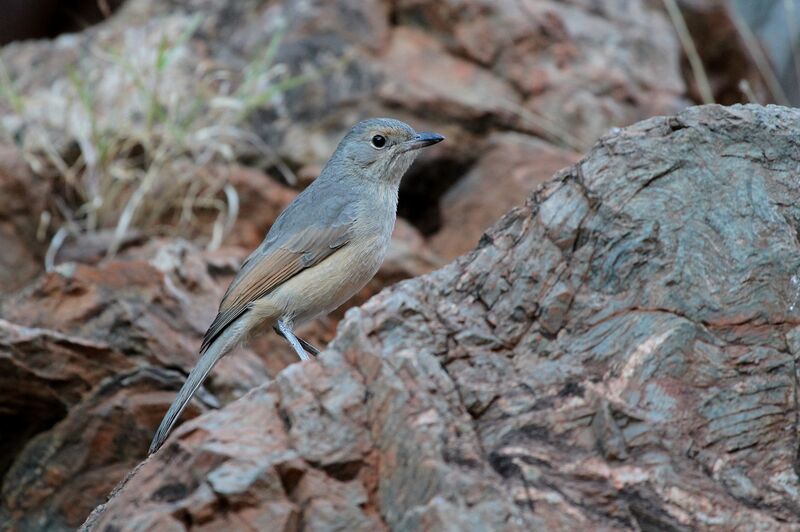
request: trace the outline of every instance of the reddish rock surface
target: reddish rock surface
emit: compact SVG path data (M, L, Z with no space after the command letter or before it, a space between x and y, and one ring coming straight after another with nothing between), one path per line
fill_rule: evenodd
M251 250L258 246L264 238L265 231L296 195L296 191L280 183L261 172L245 168L235 168L224 177L236 190L239 197L239 214L233 227L224 241L225 246L238 246Z
M193 366L200 339L223 288L209 273L207 263L191 246L178 242L162 246L151 260L114 261L100 266L65 263L17 296L4 302L0 358L6 367L0 393L11 431L4 439L16 452L4 454L3 519L21 529L73 529L96 503L146 451L153 430L183 379L183 373ZM237 396L269 377L264 364L252 351L244 351L221 364L204 395L204 403L214 405ZM192 415L199 413L199 406L192 406Z
M615 2L569 2L550 0L531 2L514 0L441 2L418 0L403 0L398 3L397 18L399 22L422 28L436 37L452 55L466 59L505 83L499 88L471 77L464 77L474 85L453 91L456 99L465 91L474 91L480 102L479 108L499 107L509 113L500 113L492 122L514 121L520 127L552 140L579 148L587 147L610 126L627 124L647 116L673 112L685 106L683 80L677 73L680 67L680 47L667 18L649 2L626 1L624 10ZM424 80L432 87L449 87L450 71L429 69L420 61L415 70L428 73ZM407 70L396 70L398 76L404 76ZM414 95L395 98L403 102ZM507 87L513 88L513 95L507 94Z
M187 373L195 363L202 334L211 321L224 290L247 251L241 247L203 253L184 241L154 240L145 245L126 249L118 259L98 265L65 262L17 295L4 301L0 309L0 404L4 405L1 418L8 435L3 439L0 471L3 475L1 520L19 529L68 529L77 527L96 504L104 499L117 482L146 454L150 438ZM296 358L284 341L270 331L247 348L237 350L218 364L199 398L186 414L187 419L210 407L222 405L275 376ZM439 264L415 229L401 222L384 265L376 278L353 302L361 302L388 283L428 272ZM337 315L307 325L298 332L322 347L333 335Z
M673 530L750 529L795 530L800 511L797 502L796 358L800 321L797 273L800 263L797 167L800 162L800 112L783 107L693 107L676 117L652 119L603 138L588 155L498 222L473 252L433 274L399 284L349 312L328 350L317 361L293 365L234 403L182 425L161 451L144 462L85 526L96 529L304 529L491 530L666 529Z

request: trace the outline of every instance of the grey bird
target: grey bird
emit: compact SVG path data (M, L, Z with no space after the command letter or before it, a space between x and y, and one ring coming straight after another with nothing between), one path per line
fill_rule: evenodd
M222 299L217 315L205 334L200 351L200 357L162 421L152 441L149 452L153 453L160 448L183 410L216 363L230 350L253 335L270 327L287 340L301 360L310 360L319 350L293 333L295 327L316 317L331 312L362 288L376 273L386 254L395 222L400 180L418 155L418 150L445 140L440 134L427 132L419 133L403 122L387 118L372 118L356 124L342 140L317 179L294 199L275 221L261 244L247 258Z

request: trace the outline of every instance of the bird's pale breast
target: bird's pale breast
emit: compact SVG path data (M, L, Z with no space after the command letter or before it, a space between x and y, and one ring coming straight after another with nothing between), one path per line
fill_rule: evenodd
M315 266L301 272L261 299L255 302L252 307L255 314L263 320L273 321L279 318L287 318L296 325L333 310L341 305L362 288L375 275L385 256L388 246L388 239L374 238L348 244L336 253Z
M330 312L340 306L367 284L380 267L388 249L394 224L397 195L389 189L373 196L369 205L364 205L353 228L353 238L343 247L313 267L304 270L282 284L263 298L253 303L251 308L254 321L271 323L280 318L288 319L296 325Z

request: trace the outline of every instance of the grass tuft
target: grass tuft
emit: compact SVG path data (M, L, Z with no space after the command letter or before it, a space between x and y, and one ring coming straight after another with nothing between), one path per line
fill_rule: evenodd
M184 236L202 241L211 249L218 247L235 222L240 202L235 189L225 181L239 154L256 152L286 172L290 182L294 175L276 159L272 150L245 125L252 112L271 105L281 94L321 74L317 71L287 78L284 68L274 62L284 33L280 27L263 47L240 69L223 68L211 61L198 61L192 47L201 44L192 40L204 20L197 16L179 21L181 32L166 23L154 46L132 45L123 38L117 48L89 50L93 57L68 69L59 98L65 112L59 128L43 124L36 112L38 95L21 92L0 61L0 108L12 116L0 124L0 134L19 145L34 172L54 180L51 207L41 218L38 234L50 239L46 268L55 268L58 250L68 237L108 230L114 233L106 257L116 254L126 235L132 232L154 235ZM2 125L25 123L26 141ZM126 105L113 105L113 97L124 95ZM100 63L104 71L96 71Z

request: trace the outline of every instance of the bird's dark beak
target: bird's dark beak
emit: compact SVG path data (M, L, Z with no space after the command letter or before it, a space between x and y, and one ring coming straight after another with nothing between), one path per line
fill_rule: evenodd
M404 151L410 151L426 147L440 142L444 140L444 136L431 132L421 132L416 135L405 143L406 147Z

